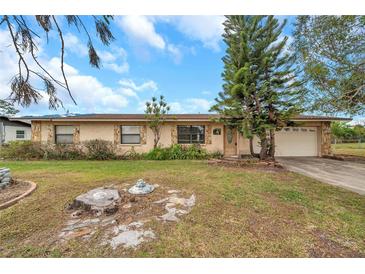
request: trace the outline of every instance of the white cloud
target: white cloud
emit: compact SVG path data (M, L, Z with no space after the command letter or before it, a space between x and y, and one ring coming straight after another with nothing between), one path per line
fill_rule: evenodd
M109 109L114 109L120 112L121 112L121 108L126 107L128 104L128 102L126 98L120 95L116 94L112 94L102 97L102 104L106 106L108 106Z
M138 99L138 96L136 92L130 88L120 88L120 93L126 96L130 97L134 97Z
M169 105L171 110L170 112L175 114L184 113L184 109L181 104L180 102L174 102L167 104Z
M64 39L65 47L66 51L69 51L74 53L82 57L84 57L88 55L88 49L86 45L82 42L81 42L77 36L71 33L67 33L64 35Z
M199 98L190 98L186 100L189 104L189 106L192 110L201 111L208 111L210 108L212 104L213 103L205 99Z
M125 62L120 65L119 65L116 63L105 63L104 62L103 67L111 70L119 74L122 74L129 71L129 64Z
M209 91L206 90L201 92L203 93L201 94L205 95L209 95L213 94Z
M190 98L180 101L175 101L167 104L171 107L171 113L179 114L180 113L207 113L213 103L214 102L201 98Z
M168 44L167 49L167 50L171 55L173 59L173 61L177 64L179 64L181 62L182 58L182 53L180 49L176 46L172 44Z
M219 44L222 39L222 35L224 30L223 22L225 21L224 16L175 16L173 17L169 17L167 20L160 17L157 18L166 22L169 22L174 25L177 29L179 31L191 39L200 41L204 46L218 52L220 48Z
M117 83L121 86L120 87L117 92L127 97L134 98L137 100L138 107L137 107L136 111L139 112L143 112L145 107L145 103L146 101L144 98L143 101L140 97L144 96L148 96L152 95L149 93L145 94L147 93L139 94L144 91L149 91L153 93L158 90L158 86L157 85L154 81L150 80L144 82L140 84L136 84L132 79L122 79Z
M101 59L102 65L105 68L113 71L119 74L125 73L129 71L129 65L127 61L127 55L126 51L122 48L114 46L111 46L110 49L112 51L102 50L97 49L97 53ZM88 48L85 43L84 43L75 35L71 33L68 33L64 35L65 44L65 48L67 52L71 52L82 58L86 59L88 55Z
M45 65L52 76L53 75L57 75L59 80L60 79L63 78L62 77L60 69L61 63L60 58L57 57L53 57L53 58L46 62ZM79 73L77 69L71 66L66 63L64 63L64 70L66 75L69 76L76 75Z
M168 106L170 106L170 112L168 113L175 114L198 113L208 113L210 108L213 103L214 102L201 98L189 98L181 100L169 102L167 99ZM138 103L138 107L136 110L139 112L143 112L145 109L145 104L149 99L147 100L140 100Z
M126 96L119 92L118 88L112 88L104 85L95 77L88 75L83 75L75 70L70 70L74 73L66 73L68 82L73 96L78 104L77 107L72 103L66 91L59 89L58 93L63 102L64 102L65 108L73 112L79 113L108 112L121 112L121 109L128 105L128 100ZM58 70L59 62L58 58L53 58L49 64L52 71Z
M130 39L140 42L144 42L155 48L163 50L165 48L166 44L162 36L157 33L154 26L153 22L149 18L145 16L124 16L122 17L118 17L116 21L118 25L122 28L125 33Z
M112 54L111 52L104 50L102 50L97 52L99 56L103 62L112 62L116 61L117 57L116 54Z
M130 88L136 91L140 91L149 90L154 91L158 90L158 86L157 85L154 81L150 80L138 85L131 79L123 79L118 82L121 86L125 87Z
M168 53L171 57L175 64L180 64L183 57L183 54L181 50L176 44L170 43L160 34L156 32L155 26L156 18L147 16L123 16L117 18L116 21L117 23L133 43L135 43L137 48L142 45L146 44L151 47ZM138 52L139 57L144 56L147 60L149 57L149 53L144 49L139 49Z
M145 111L146 107L146 102L149 100L141 100L138 102L138 106L136 110L140 113Z

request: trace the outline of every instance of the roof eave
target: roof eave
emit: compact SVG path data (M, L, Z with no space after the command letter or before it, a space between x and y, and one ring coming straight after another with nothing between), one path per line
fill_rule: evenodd
M32 123L34 121L43 121L62 122L145 122L148 120L144 119L31 119ZM213 120L211 119L201 119L197 118L199 119L167 119L164 121L169 122L177 122L175 121L182 122L189 122L193 121L202 122L208 122Z
M346 121L348 122L353 120L350 118L324 118L320 119L314 118L315 119L305 118L294 118L289 120L296 122L294 121L310 121L317 122L334 121Z

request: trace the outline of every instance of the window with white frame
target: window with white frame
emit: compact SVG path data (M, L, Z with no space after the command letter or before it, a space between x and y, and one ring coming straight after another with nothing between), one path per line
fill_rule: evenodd
M73 142L73 135L75 127L71 125L66 125L64 126L55 126L55 143L58 144L72 144Z
M121 144L140 144L141 140L140 133L140 126L132 126L127 125L129 126L121 126Z
M25 131L23 130L16 130L16 139L24 139L25 137Z

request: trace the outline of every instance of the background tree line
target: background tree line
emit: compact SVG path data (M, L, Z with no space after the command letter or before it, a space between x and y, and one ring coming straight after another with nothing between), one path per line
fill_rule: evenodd
M332 138L337 140L336 141L356 142L358 141L365 142L365 126L363 125L359 125L351 126L344 122L333 122L331 125Z

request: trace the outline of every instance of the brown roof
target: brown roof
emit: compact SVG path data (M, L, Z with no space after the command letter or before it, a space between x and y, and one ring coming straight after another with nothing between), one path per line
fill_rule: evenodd
M80 115L60 117L32 117L31 120L36 121L42 120L47 121L103 121L117 120L124 121L145 121L146 119L144 114L84 114ZM171 114L167 115L167 120L190 121L208 121L214 118L218 118L221 117L217 114ZM292 119L294 121L351 121L351 119L347 118L324 116L303 115L299 115Z
M309 115L297 115L291 120L296 121L306 120L319 121L350 121L353 119L349 118L341 117L327 116Z
M145 114L84 114L82 115L69 116L61 117L34 117L30 119L33 121L44 120L48 121L52 120L53 121L60 121L67 120L67 121L74 120L72 121L97 120L104 121L111 120L134 121L146 121ZM166 116L167 120L176 120L199 121L207 121L213 118L218 118L220 115L212 114L168 114Z

